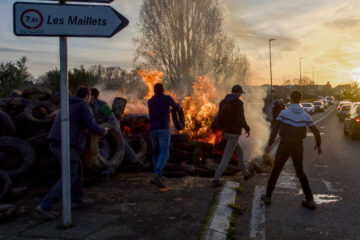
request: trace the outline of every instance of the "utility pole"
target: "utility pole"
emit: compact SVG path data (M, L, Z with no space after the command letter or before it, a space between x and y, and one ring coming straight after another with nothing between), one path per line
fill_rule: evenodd
M299 57L299 65L300 77L299 81L300 87L301 94L302 92L302 85L301 70L301 61L303 58L304 57Z
M273 101L273 100L272 91L273 93L272 82L272 67L271 52L271 41L273 41L276 39L269 39L269 47L270 63L270 93L271 105Z
M314 67L312 67L312 80L315 85L314 74Z

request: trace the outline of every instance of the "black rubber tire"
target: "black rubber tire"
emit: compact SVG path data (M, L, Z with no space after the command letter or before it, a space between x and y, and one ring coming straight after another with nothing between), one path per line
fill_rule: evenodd
M130 146L136 154L139 160L143 161L145 160L148 149L148 145L146 141L143 136L137 135L131 135L126 137L126 140Z
M0 136L15 136L16 134L16 130L15 125L13 121L10 117L6 112L0 111Z
M27 194L29 188L28 187L24 185L24 186L15 187L11 189L10 194L12 200L20 199L21 198Z
M197 167L203 167L205 166L204 161L205 159L206 161L205 154L203 147L197 147L193 150L192 159L192 163Z
M12 98L17 97L21 97L22 93L20 90L13 90L11 91L9 96Z
M48 101L33 101L35 102L29 104L24 108L23 112L19 117L28 122L34 124L50 124L52 123L54 119L48 116L48 113L49 114L57 109L55 105L52 103ZM34 112L36 109L40 109L41 107L45 112L42 113L47 115L44 118L40 118L35 115Z
M0 204L0 221L1 223L6 222L12 217L15 216L17 207L13 204Z
M41 100L41 101L45 100L49 100L52 96L52 91L48 89L44 88L34 87L30 88L28 88L23 91L22 96L24 98L26 98L34 100Z
M122 162L124 158L125 152L125 141L120 130L116 129L111 129L108 134L104 137L94 134L90 135L87 148L86 149L83 158L83 160L86 166L93 171L98 172L105 169L116 169ZM108 158L104 157L101 151L100 144L104 140L110 143L110 155ZM109 124L103 122L102 127L109 127Z
M12 183L10 177L4 172L0 171L0 201L6 197L10 192L12 188Z
M185 127L185 122L184 113L182 108L178 109L172 108L171 112L172 118L173 123L176 129L179 130L183 130Z
M180 141L181 142L189 142L190 140L189 136L186 134L172 134L171 137L171 141L174 142Z
M348 136L349 134L346 130L345 124L344 126L344 136Z
M192 152L181 150L173 148L170 148L169 155L169 161L172 162L180 163L185 162L191 162L193 157L193 156Z
M5 150L9 150L11 149L16 150L17 153L21 155L21 161L19 165L9 169L6 167L7 165L6 161L10 160L8 158L4 158L0 159L0 170L6 173L11 177L16 177L24 175L32 166L34 163L36 158L36 154L32 146L27 142L22 139L14 137L7 136L3 136L1 137L0 138L0 148L3 149L2 153ZM5 168L6 169L1 169L1 168Z
M7 114L13 118L22 113L25 107L29 104L33 102L33 101L28 99L22 98L3 98L5 99L0 99L0 106Z

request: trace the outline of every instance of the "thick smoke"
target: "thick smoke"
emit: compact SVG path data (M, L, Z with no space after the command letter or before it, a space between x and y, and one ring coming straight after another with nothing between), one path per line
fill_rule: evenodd
M267 143L270 133L270 123L266 120L266 116L263 112L264 104L264 99L266 96L266 88L258 86L245 86L243 90L247 93L243 95L245 113L247 122L250 128L250 137L248 138L243 134L240 138L240 143L243 147L246 161L250 161L260 156L264 153L264 149Z

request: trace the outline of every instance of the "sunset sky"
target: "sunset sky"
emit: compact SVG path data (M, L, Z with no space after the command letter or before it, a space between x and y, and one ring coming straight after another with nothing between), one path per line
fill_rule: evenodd
M319 84L323 84L329 81L333 85L345 83L360 78L360 19L358 15L360 4L359 0L300 0L296 1L282 0L219 0L224 10L224 28L227 33L237 39L242 49L251 60L251 84L262 84L270 82L269 69L269 56L268 39L273 38L277 39L272 42L273 84L282 84L284 80L291 79L299 77L299 57L303 57L302 62L302 76L308 76L312 79L312 69L314 69L315 81L319 78ZM141 0L116 0L110 5L130 20L129 26L110 39L104 38L69 38L69 67L78 67L82 64L86 66L96 64L109 65L117 65L129 69L133 67L132 61L135 48L133 44L133 39L136 35L136 23ZM23 56L27 56L29 69L32 74L37 77L49 70L59 66L58 38L38 37L17 37L13 34L12 11L13 0L0 0L0 24L2 30L0 36L0 62L14 61ZM21 2L45 2L43 1L28 1L24 0Z

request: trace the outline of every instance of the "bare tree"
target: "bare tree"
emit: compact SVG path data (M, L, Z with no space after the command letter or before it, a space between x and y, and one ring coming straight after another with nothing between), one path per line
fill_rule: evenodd
M228 77L240 76L242 81L248 68L248 63L245 56L241 54L234 41L225 36L222 31L222 11L217 0L144 0L140 11L138 27L140 31L140 35L137 39L137 52L135 60L140 62L144 67L155 68L165 73L164 81L167 86L185 92L189 91L196 76L210 74L215 77L217 81L221 82Z

